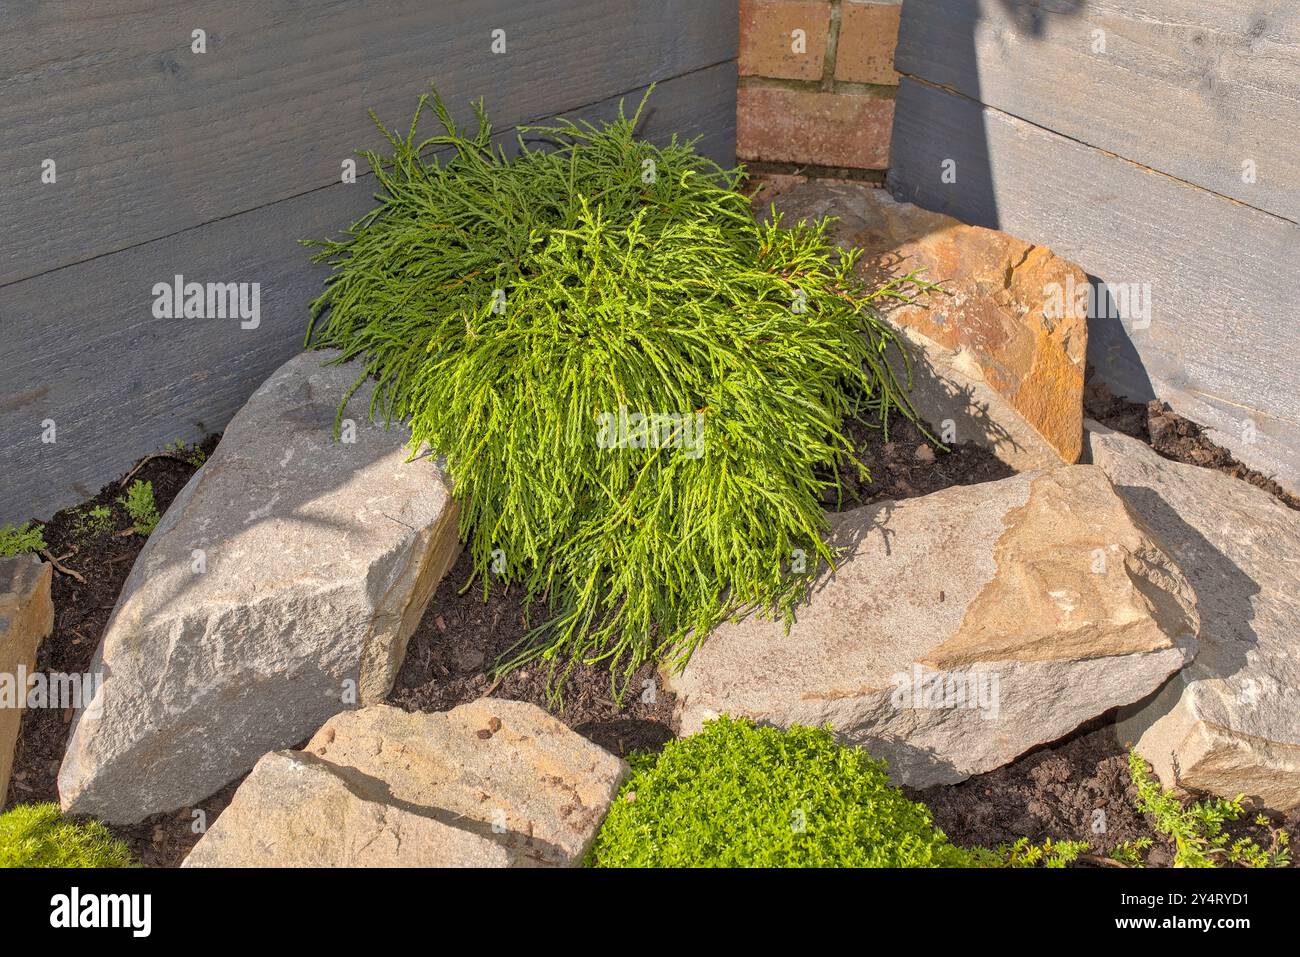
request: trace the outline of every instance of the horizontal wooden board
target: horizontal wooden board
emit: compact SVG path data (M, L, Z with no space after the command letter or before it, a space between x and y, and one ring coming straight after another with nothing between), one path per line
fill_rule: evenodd
M367 175L353 185L337 184L162 239L0 288L0 324L6 347L0 354L0 522L50 516L55 509L83 500L126 471L134 460L176 439L193 440L221 428L267 375L301 348L309 301L321 292L325 268L311 265L299 239L334 234L373 207L374 180ZM698 149L726 165L734 162L736 65L732 62L663 82L656 92L642 131L651 139L663 140L673 133L703 136ZM163 320L152 318L153 285L179 274L198 282L260 282L261 327L242 330L237 319ZM571 115L592 118L613 116L620 98L612 97ZM56 443L41 444L42 422L50 418L57 424ZM627 97L634 102L642 91L633 89Z
M1138 395L1144 386L1186 410L1191 402L1215 411L1217 438L1248 462L1278 475L1293 487L1300 484L1300 269L1300 226L1149 170L940 89L905 78L898 93L890 187L899 198L1050 247L1105 282L1151 286L1150 328L1136 328L1133 319L1090 321L1090 360L1107 379ZM1258 443L1242 442L1242 423L1252 418L1261 434ZM956 182L944 183L944 161L956 162Z
M955 90L994 108L1300 223L1300 158L1296 131L1300 129L1300 5L1293 0L1086 0L909 0L904 4L896 64L900 71ZM1247 160L1254 163L1254 182L1245 181Z
M738 12L735 0L325 0L307 3L296 0L69 0L62 3L6 2L0 6L0 191L5 200L5 235L0 240L0 286L337 183L342 161L376 137L366 111L372 107L386 125L406 128L418 95L435 82L460 116L469 116L468 104L481 95L499 128L596 103L617 93L735 59ZM50 157L57 163L57 183L41 184L42 161ZM206 30L207 53L191 52L193 30ZM492 53L493 30L504 30L505 53Z

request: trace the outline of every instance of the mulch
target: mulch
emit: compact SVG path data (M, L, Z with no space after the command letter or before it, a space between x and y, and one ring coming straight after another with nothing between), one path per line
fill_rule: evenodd
M497 679L493 665L527 634L527 610L534 624L545 621L545 607L524 608L521 591L492 582L486 603L480 581L466 588L471 572L469 557L463 555L439 587L412 639L388 702L411 711L442 711L487 695L553 707L559 691L558 717L576 731L617 754L657 750L675 736L672 694L659 687L653 667L647 664L632 678L620 703L608 670L600 666L577 666L556 689L546 667L525 667ZM1122 840L1151 835L1150 826L1134 808L1123 750L1106 728L1093 727L1030 754L1005 767L958 784L915 793L956 844L991 846L1021 837L1087 840L1102 851ZM116 500L123 490L115 481L82 506L58 512L43 530L51 553L86 582L58 572L54 577L55 629L38 652L39 671L85 672L128 573L145 540L141 535L85 534L84 508L100 504L114 509L114 531L130 525ZM887 442L879 432L855 426L850 433L871 476L842 475L843 497L827 497L827 508L844 509L1008 477L1013 471L983 448L968 443L946 450L933 447L916 425L902 419L892 424ZM1089 416L1153 444L1161 454L1224 470L1269 491L1269 479L1252 472L1208 442L1194 424L1181 420L1165 426L1168 413L1110 397L1090 386ZM66 744L72 713L36 709L25 712L6 806L18 802L57 801L57 774ZM210 825L231 800L238 780L200 804L125 827L112 827L146 866L177 866L201 836L196 817ZM194 472L193 464L162 456L146 462L134 477L152 482L160 510L164 510ZM1150 861L1158 863L1168 856L1167 848L1156 848ZM1096 832L1098 808L1105 814L1106 830ZM206 452L215 447L216 435L203 444Z
M1147 443L1160 455L1170 460L1216 470L1262 489L1289 507L1300 511L1300 498L1286 491L1271 478L1241 463L1226 449L1212 442L1200 425L1172 411L1167 404L1157 400L1141 403L1115 396L1100 379L1093 377L1087 381L1084 395L1086 415L1112 429Z

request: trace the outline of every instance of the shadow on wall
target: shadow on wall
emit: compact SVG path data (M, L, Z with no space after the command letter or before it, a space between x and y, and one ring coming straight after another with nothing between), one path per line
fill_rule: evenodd
M965 221L991 228L1000 228L987 131L981 117L980 121L967 124L957 132L960 137L960 148L933 171L936 177L959 188ZM995 0L958 0L942 4L944 13L952 17L962 29L953 29L949 35L960 38L942 52L949 73L968 78L968 98L982 103L979 81L980 66L975 33L982 16L982 6ZM1001 31L994 38L999 49L1021 39L1035 40L1043 35L1048 17L1076 17L1085 10L1088 0L1040 0L1031 4L1020 0L996 0L1014 26L1015 38ZM910 26L918 20L935 15L935 4L903 1L899 39L907 37ZM891 180L891 188L902 199L917 203L918 189L904 190ZM931 202L928 208L949 212L943 205ZM903 74L912 82L922 82L907 74ZM976 210L974 219L967 210Z
M965 78L964 99L982 103L979 80L981 66L975 37L986 10L995 3L1003 15L990 23L992 44L997 50L1043 37L1052 20L1077 18L1087 12L1090 0L944 0L940 3L904 0L900 30L900 48L917 20L935 16L938 5L954 25L947 35L955 38L943 53L947 73ZM932 174L946 189L930 191L890 176L889 187L896 198L951 215L965 222L997 229L1002 228L996 195L992 154L983 110L973 109L952 116L957 128L945 131L952 152L933 166ZM1127 397L1144 402L1155 397L1155 390L1128 332L1120 318L1120 309L1104 280L1090 275L1089 339L1087 361L1091 366L1107 369L1107 379ZM909 108L909 85L927 82L904 73L899 112ZM960 197L945 203L941 196L958 192Z

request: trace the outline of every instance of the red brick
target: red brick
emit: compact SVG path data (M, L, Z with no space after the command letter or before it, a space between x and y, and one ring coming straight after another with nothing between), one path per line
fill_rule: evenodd
M901 6L897 4L846 2L841 9L841 25L837 46L834 78L839 81L897 85L900 79L893 66L899 27Z
M740 33L739 74L789 79L820 80L823 74L830 18L829 0L740 0ZM793 32L797 29L805 31L806 49L804 53L795 53Z
M894 108L894 100L869 96L742 85L738 91L737 154L743 160L799 163L867 169L887 169Z

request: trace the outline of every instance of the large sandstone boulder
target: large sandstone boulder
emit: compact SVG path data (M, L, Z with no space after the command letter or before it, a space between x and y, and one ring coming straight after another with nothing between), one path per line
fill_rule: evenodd
M676 695L683 735L718 713L727 713L777 725L830 725L841 740L887 759L895 780L916 787L953 783L1007 763L1037 745L1056 740L1098 714L1146 697L1191 657L1197 620L1192 592L1175 563L1133 517L1099 468L1077 465L870 506L834 516L832 539L846 552L836 571L819 577L788 635L781 623L752 617L720 627L699 646L682 673L664 676Z
M1196 660L1162 688L1158 695L1124 714L1116 729L1120 742L1135 744L1166 785L1232 797L1243 793L1266 807L1287 811L1300 807L1300 512L1287 508L1266 492L1218 472L1161 458L1145 444L1090 421L1088 437L1092 460L1109 475L1129 507L1156 533L1196 591L1201 620Z
M356 366L321 368L329 353L307 353L288 362L267 381L231 421L217 450L174 501L137 559L109 622L92 668L107 673L92 713L78 713L58 782L64 809L126 823L199 801L251 768L267 751L297 745L339 710L382 698L390 688L411 635L439 581L458 555L457 512L444 474L429 456L407 463L407 431L368 423L369 385L356 392L339 442L332 436L338 402L359 374Z
M37 651L41 641L53 631L54 613L51 592L52 568L33 554L0 558L0 803L7 793L16 745L27 695L26 678L35 668Z
M774 206L790 220L837 217L831 232L842 247L864 250L857 271L873 288L921 269L923 278L942 287L912 304L881 302L882 311L890 322L909 332L923 359L916 401L920 413L935 426L949 417L957 424L957 440L984 443L1018 469L1078 462L1082 445L1082 394L1087 348L1087 310L1078 308L1089 287L1085 272L1047 250L995 230L966 225L947 216L894 200L887 191L859 183L817 180L776 189ZM1053 457L1044 462L1043 445ZM1035 436L1022 436L1026 424ZM1015 413L1004 415L1003 402ZM1002 401L989 401L986 391Z
M184 861L183 867L508 867L515 861L505 848L470 831L439 821L433 810L389 804L380 788L355 787L322 761L302 752L276 751L263 757L235 794L234 799Z
M395 801L436 807L462 826L493 837L522 858L549 865L580 864L628 771L626 763L575 732L536 705L485 697L440 714L410 713L384 705L338 715L323 726L305 748L350 780L379 779Z
M328 721L300 753L269 754L237 792L234 801L189 855L187 866L285 866L303 862L363 866L394 864L496 866L570 866L580 864L627 773L627 765L532 704L482 698L444 713L408 713L385 704L340 714Z

